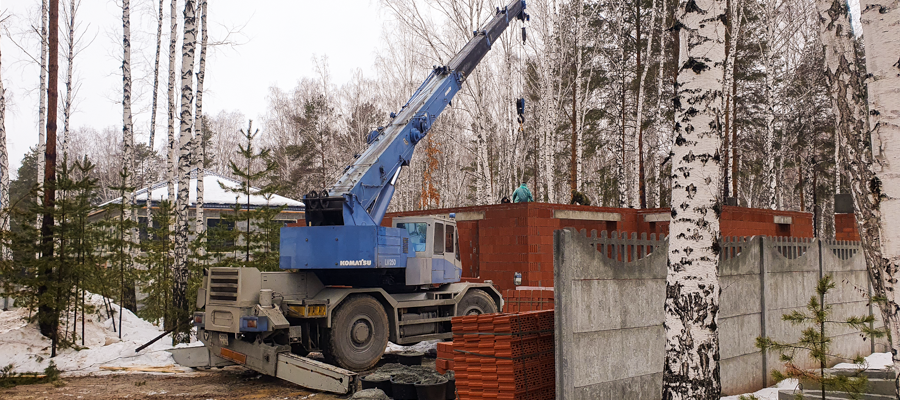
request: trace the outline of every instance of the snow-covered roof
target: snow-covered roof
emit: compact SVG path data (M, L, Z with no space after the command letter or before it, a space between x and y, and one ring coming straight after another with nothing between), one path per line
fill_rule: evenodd
M247 197L239 193L234 193L222 188L221 184L229 188L240 189L240 182L214 173L206 172L203 180L204 186L204 194L203 198L204 208L214 208L226 206L230 208L237 203L243 205L247 204ZM299 210L304 208L303 202L278 195L273 195L267 198L261 195L251 195L249 200L250 206L285 206L289 209ZM153 203L168 199L167 180L152 185L150 189L150 198ZM197 197L197 182L196 171L191 176L189 187L189 205L194 207ZM135 201L138 205L147 201L147 187L134 191ZM103 203L100 207L110 204L121 202L121 197ZM174 188L177 192L178 184L176 180ZM257 192L259 189L253 188Z

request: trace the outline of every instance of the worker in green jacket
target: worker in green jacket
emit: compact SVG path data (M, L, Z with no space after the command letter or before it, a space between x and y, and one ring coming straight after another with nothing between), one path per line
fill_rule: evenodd
M534 200L530 191L527 187L526 183L522 182L521 186L515 190L514 195L513 193L512 199L513 203L528 202L533 202Z

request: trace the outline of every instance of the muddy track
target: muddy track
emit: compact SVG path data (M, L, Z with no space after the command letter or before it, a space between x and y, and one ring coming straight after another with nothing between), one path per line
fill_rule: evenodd
M350 396L339 396L311 391L298 386L272 377L260 375L238 367L230 367L219 370L199 371L187 374L122 374L64 378L62 385L44 384L19 386L0 390L0 399L9 400L40 399L130 399L217 399L290 399L323 400L346 399Z

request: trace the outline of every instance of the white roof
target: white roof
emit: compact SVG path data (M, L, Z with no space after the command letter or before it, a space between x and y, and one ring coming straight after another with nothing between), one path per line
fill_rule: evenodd
M243 194L230 192L222 188L221 184L229 188L240 189L240 182L210 172L206 172L203 180L204 186L204 204L213 204L232 205L237 203L242 204L247 204L247 197ZM251 195L249 201L250 205L261 206L265 205L274 206L303 207L305 203L278 195L271 195L268 199L261 195ZM167 180L151 186L151 201L157 202L168 198ZM189 204L193 207L197 198L197 182L196 173L192 173L189 186ZM141 204L147 201L147 187L135 191L135 202ZM121 202L121 198L116 198L101 205ZM176 192L179 184L175 182ZM260 189L253 188L253 192Z

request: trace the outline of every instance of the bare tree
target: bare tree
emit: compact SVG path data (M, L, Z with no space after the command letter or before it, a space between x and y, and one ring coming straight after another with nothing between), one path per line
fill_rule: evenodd
M666 355L663 374L663 399L719 399L721 390L719 378L719 362L718 317L720 288L717 269L719 256L716 242L719 236L719 216L721 204L718 198L721 175L719 154L721 126L718 119L723 108L724 24L725 0L704 0L680 4L677 14L682 49L678 61L679 69L675 107L675 142L672 159L672 217L670 226L665 308Z
M891 346L895 371L900 371L900 298L896 285L900 275L900 228L896 222L900 216L900 178L898 162L900 158L900 111L900 60L900 5L895 1L873 0L861 0L861 19L865 33L865 49L868 78L868 106L871 117L871 137L850 137L859 141L846 147L858 145L856 154L851 154L851 175L862 172L853 179L852 192L859 209L871 209L872 213L861 214L858 223L862 236L871 236L873 240L866 244L867 257L874 272L872 277L881 282L873 282L873 286L883 284L886 300L882 307L883 318L890 329ZM866 168L865 161L875 161L875 177L871 176L871 168ZM872 159L867 153L867 139L871 139Z
M182 50L180 131L180 143L178 165L178 191L176 199L175 258L174 273L174 293L173 300L175 308L185 314L189 309L187 294L187 287L189 276L189 272L187 268L188 250L188 216L190 169L190 160L193 128L192 121L194 59L197 32L194 0L185 0L184 17L184 32ZM175 340L185 340L183 337Z
M9 199L9 166L5 122L6 97L2 79L2 63L0 63L0 232L6 232L10 230ZM12 254L10 249L4 245L0 245L0 261L11 260ZM0 23L4 20L0 18ZM3 57L0 57L1 62Z
M161 50L162 28L163 24L164 0L159 0L159 7L157 17L157 24L156 47L153 75L152 95L152 100L150 120L150 129L149 146L152 151L154 149L155 141L156 121L158 100L159 70Z
M63 160L67 159L70 130L70 118L72 113L74 92L76 91L75 84L73 81L74 59L76 55L75 46L77 40L75 34L76 27L75 18L77 11L80 6L80 0L69 0L69 9L67 13L64 12L65 17L65 26L68 34L65 38L66 50L64 54L67 61L66 80L65 84L66 88L66 96L64 102L63 112L64 116L63 139Z
M177 0L170 0L171 4L170 13L170 27L168 92L167 99L168 123L167 127L168 131L167 156L167 173L166 173L168 200L171 201L176 197L175 191L176 165L177 158L175 140L175 113L176 107L175 98L176 92L175 88L176 72L176 48L178 39L177 18Z
M134 139L132 113L131 105L132 101L131 52L130 0L122 0L123 48L122 74L123 84L123 95L122 99L123 109L123 140L124 174L125 182L121 183L127 188L132 187L134 176ZM128 205L133 205L133 190L125 190L123 202ZM132 219L132 213L128 213L128 218Z
M735 60L737 56L737 47L743 13L743 8L741 0L729 0L727 9L729 14L728 23L728 31L726 36L727 48L726 60L723 85L725 89L724 142L724 149L723 153L724 159L724 177L723 181L724 197L728 197L733 196L737 198L736 187L734 193L730 192L730 166L733 161L733 142L737 137L729 137L731 130L732 124L736 124L732 115L734 108L734 85L735 79L734 74L735 64Z
M199 70L197 76L196 111L194 117L194 128L195 132L194 137L195 146L193 159L197 173L197 197L195 209L196 222L195 231L196 235L201 235L205 230L205 225L203 209L204 189L205 148L203 126L202 100L204 79L205 78L206 54L208 41L207 20L207 0L200 0L201 46L199 64Z
M654 0L651 9L651 15L650 19L651 25L650 33L647 42L646 54L644 58L644 65L641 64L641 53L640 49L641 37L641 21L642 17L641 12L640 1L635 1L636 11L636 28L637 36L636 43L638 48L636 52L637 62L636 68L639 74L639 79L637 93L636 121L638 138L638 150L637 148L638 162L639 202L642 209L647 207L647 201L643 138L644 138L643 121L643 107L645 99L644 93L646 77L648 73L650 65L650 58L654 37L654 33L653 24L657 17L657 11L656 0Z
M41 46L39 100L39 125L38 154L44 154L46 143L47 105L47 91L48 67L47 63L48 53L48 9L49 5L47 0L42 0L41 17L41 27L40 36ZM44 157L38 156L38 170L36 176L40 177L44 174L45 164ZM42 192L39 188L37 201L40 204L43 198ZM38 215L37 226L42 226L41 215ZM42 182L38 186L40 187L44 186Z

